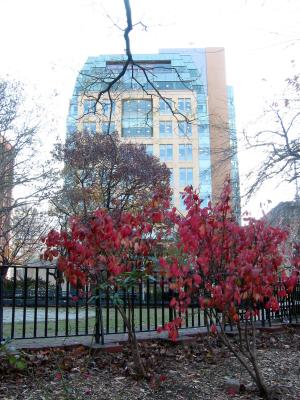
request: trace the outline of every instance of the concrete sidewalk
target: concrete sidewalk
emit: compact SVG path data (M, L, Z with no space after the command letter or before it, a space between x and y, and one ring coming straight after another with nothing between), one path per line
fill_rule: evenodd
M101 344L96 344L94 336L75 336L73 337L58 337L22 339L15 339L9 342L8 347L16 349L36 349L64 347L73 347L82 345L86 347L99 348L103 347ZM104 336L104 348L109 346L123 344L127 342L128 338L128 333L120 333L118 334L109 334ZM207 328L203 327L199 328L185 328L179 330L179 336L177 341L180 342L193 336L202 335L207 333ZM138 332L137 337L139 341L156 340L168 340L168 332L157 333L156 331L151 331L149 332Z
M104 345L96 344L94 336L55 337L43 338L19 339L15 339L9 342L8 347L14 350L22 349L26 350L34 350L50 348L69 348L82 345L82 346L94 349L101 349L109 351L118 351L113 349L119 348L128 341L128 333L119 333L117 334L112 334L104 335ZM194 328L183 328L179 330L179 336L175 343L187 343L196 340L197 336L206 335L208 332L206 327L196 327ZM299 329L300 325L299 323L285 324L278 323L271 326L257 327L258 331L271 334L273 333L285 331L287 326ZM161 340L168 340L168 333L166 332L159 333L155 331L148 332L137 332L138 341ZM238 333L237 329L232 329L228 326L225 332L229 335L235 335Z

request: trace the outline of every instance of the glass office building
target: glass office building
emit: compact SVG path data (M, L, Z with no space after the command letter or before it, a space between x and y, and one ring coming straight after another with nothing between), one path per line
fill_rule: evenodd
M210 199L214 201L219 197L225 177L230 176L234 182L233 187L235 202L235 209L239 212L238 164L236 156L227 156L236 146L236 134L234 116L233 92L226 84L224 48L207 48L203 49L163 49L157 54L142 54L134 55L134 64L129 66L121 79L110 87L110 91L99 98L99 92L107 88L124 67L125 59L124 55L102 55L88 58L78 76L75 85L67 121L68 136L79 130L88 131L98 135L116 131L124 141L143 144L148 153L160 158L170 169L172 174L171 183L174 193L174 203L180 209L184 208L180 194L186 185L192 184L199 192L205 203Z

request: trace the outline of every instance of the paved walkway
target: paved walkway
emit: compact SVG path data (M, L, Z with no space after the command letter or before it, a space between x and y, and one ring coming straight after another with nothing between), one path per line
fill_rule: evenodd
M81 345L97 348L97 347L101 348L101 345L96 345L94 336L78 336L74 337L63 337L43 338L21 339L16 339L11 341L8 346L12 349L39 349L53 347L69 347ZM105 346L127 342L129 335L122 333L119 334L110 334L104 336L104 342ZM158 333L155 331L150 332L138 332L136 337L140 340L163 339L167 339L168 335L167 332ZM203 328L192 328L180 329L179 334L179 340L194 335L208 332L205 327Z
M95 338L92 336L57 337L22 339L15 339L9 342L8 347L10 347L12 351L19 349L38 349L56 347L70 347L82 345L85 346L99 349L121 344L128 341L128 337L127 333L120 333L118 334L110 334L104 336L104 346L95 343ZM178 342L185 342L192 340L192 336L208 333L206 327L197 328L188 328L180 329L179 332ZM150 332L138 332L136 337L140 340L168 339L168 335L167 332L157 333L155 330ZM279 323L273 323L271 327L267 326L263 327L259 324L258 329L267 332L272 333L284 330L286 325ZM232 330L231 331L229 326L226 330L229 334L237 334L237 329ZM300 328L300 324L295 323L291 326Z

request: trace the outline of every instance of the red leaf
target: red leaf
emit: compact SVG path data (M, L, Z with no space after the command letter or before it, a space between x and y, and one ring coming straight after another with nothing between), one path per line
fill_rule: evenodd
M56 372L55 376L54 377L55 380L58 381L62 380L62 373L60 372Z
M167 376L165 375L160 375L159 378L160 382L163 382L167 380Z

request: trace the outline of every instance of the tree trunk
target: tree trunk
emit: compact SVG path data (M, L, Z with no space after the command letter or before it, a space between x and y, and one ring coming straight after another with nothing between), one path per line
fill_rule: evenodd
M145 368L141 359L138 344L134 327L132 321L127 317L126 313L122 307L118 305L117 306L117 307L119 311L128 330L128 340L132 353L134 363L136 372L138 376L139 376L146 379L147 375ZM129 305L129 310L130 308L130 303Z
M249 326L246 324L244 336L245 348L242 343L243 337L240 332L239 339L239 350L235 348L229 340L223 328L222 322L215 313L215 320L218 325L220 329L219 336L225 345L233 354L237 358L240 363L247 371L256 385L261 395L265 400L269 400L270 398L266 385L259 369L257 361L255 327L252 323L252 338L253 342L252 344L253 348L251 349L249 340L248 329ZM213 321L210 315L211 323Z

